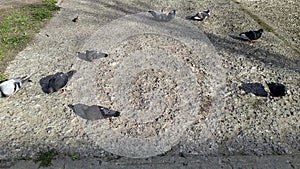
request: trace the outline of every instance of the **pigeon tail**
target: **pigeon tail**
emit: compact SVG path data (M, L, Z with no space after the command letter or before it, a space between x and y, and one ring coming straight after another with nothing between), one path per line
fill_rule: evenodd
M25 76L21 78L21 83L24 84L29 83L27 82L32 82L32 79L31 81L30 76Z
M120 116L120 112L119 111L115 111L107 108L106 107L98 106L99 109L102 113L104 117L116 117Z

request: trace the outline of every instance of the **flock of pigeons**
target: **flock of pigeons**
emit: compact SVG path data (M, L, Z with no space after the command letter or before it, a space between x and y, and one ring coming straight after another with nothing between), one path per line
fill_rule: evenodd
M265 91L264 87L261 83L244 83L239 87L247 93L252 93L257 96L266 97L268 96L268 93ZM240 33L238 36L232 35L230 36L233 37L233 38L251 42L252 43L259 39L264 31L263 29L259 29L257 30L252 30L245 32ZM271 97L278 97L285 96L286 92L286 88L283 84L271 82L272 83L266 83L269 89ZM162 21L169 21L175 17L176 11L177 10L172 10L168 13L164 12L165 7L160 11L162 12L153 11L149 11L147 12L151 13L155 20ZM204 10L203 12L199 12L194 15L190 16L187 16L186 19L196 21L203 21L210 17L210 10Z
M118 117L120 114L120 112L112 110L108 108L96 105L92 105L90 106L82 104L77 104L73 105L71 104L67 106L69 106L75 113L81 117L89 120L93 120L105 118L110 117ZM39 82L41 86L42 92L49 94L55 92L63 92L67 91L64 88L67 84L76 71L77 70L72 70L66 73L60 72L41 78ZM23 87L26 83L31 82L30 76L24 76L26 77L21 77L9 79L0 82L0 97L10 97ZM263 85L259 83L244 83L239 87L247 93L252 93L258 96L266 97L267 93L264 89ZM77 53L77 57L81 59L86 61L91 62L96 59L102 58L108 56L108 54L96 51L97 50L87 50L81 53L82 52ZM152 15L155 20L167 22L171 20L175 17L176 10L172 10L166 14L163 9L161 12L153 11L147 11ZM267 83L271 93L271 96L276 97L284 96L286 93L286 88L283 84L277 83ZM263 32L263 28L256 31L243 32L239 34L240 39L245 40L252 42L260 38ZM210 17L210 10L206 10L196 14L192 16L187 16L186 19L197 21L203 21ZM78 22L78 16L71 21Z
M175 18L176 12L176 10L171 10L169 13L165 12L165 8L164 7L161 11L161 12L154 11L152 10L148 11L151 15L152 13L153 18L158 21L162 21L167 22ZM242 40L253 42L261 37L263 32L263 29L258 29L260 30L252 30L245 32L240 33L239 36L233 36L231 37L236 38ZM209 9L207 10L202 11L204 12L199 12L194 15L190 16L187 16L186 19L196 21L203 21L210 17L210 11ZM74 19L76 19L75 17ZM78 20L78 17L77 18Z
M43 92L47 94L53 93L55 92L59 92L63 93L67 91L65 88L68 82L76 72L76 70L72 70L65 73L61 72L58 72L54 74L46 76L40 79L39 83ZM90 106L78 103L74 105L70 104L67 106L70 108L78 115L83 118L89 120L94 120L106 118L111 117L118 117L120 114L120 112L112 110L108 108L96 105L92 105ZM0 82L0 97L10 97L18 91L26 84L33 81L30 80L30 76L26 76L24 77L19 77L5 80ZM101 58L109 56L108 54L96 51L97 50L87 50L84 52L78 52L77 57L83 60L90 62L95 61L93 60Z

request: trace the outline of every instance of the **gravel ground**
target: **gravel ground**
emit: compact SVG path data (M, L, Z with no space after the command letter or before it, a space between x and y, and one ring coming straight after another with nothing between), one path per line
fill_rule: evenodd
M42 1L40 0L4 0L6 1L2 0L4 1L0 1L0 9L8 8L12 8L13 7L22 5L35 3L40 2Z
M99 157L111 155L104 150L130 157L144 157L146 154L119 148L116 152L116 144L108 141L119 137L119 132L123 133L122 139L132 137L141 140L164 135L169 127L176 126L168 142L164 139L148 143L158 143L163 148L153 154L161 153L177 145L179 152L186 154L211 155L256 155L279 154L299 154L300 148L300 103L300 75L299 54L292 48L300 44L296 40L290 40L290 36L300 34L294 27L284 29L289 35L285 37L292 45L288 45L271 32L265 32L259 42L251 44L230 38L227 34L237 34L244 30L261 28L251 17L240 9L240 5L251 5L250 1L237 3L229 0L203 1L125 1L65 0L60 4L62 9L36 37L34 41L16 57L5 72L12 77L33 74L32 78L33 82L11 98L0 100L1 110L1 123L0 142L1 146L0 159L4 159L28 156L35 157L38 152L54 148L65 155L78 153L83 157L95 156ZM200 10L210 8L213 15L205 22L193 22L194 26L190 26L188 22L178 19L171 23L185 24L185 29L189 28L193 31L198 28L200 38L182 38L175 40L183 31L169 31L169 36L154 31L151 26L140 29L151 34L139 35L113 43L107 36L102 30L109 30L122 40L123 27L115 28L113 24L121 24L124 20L123 16L153 9L159 10L163 7L178 10L177 18L183 18ZM73 102L96 103L124 111L124 117L93 122L89 122L76 116L66 105ZM66 72L71 69L79 69L81 73L76 74L67 87L73 91L66 95L56 93L49 95L43 94L38 83L40 77L60 71ZM262 98L240 91L238 87L243 82L262 82L266 88L265 81L279 81L288 87L287 95L277 101L270 97ZM76 52L83 51L88 48L98 48L110 54L108 60L100 60L95 63L85 63L75 58ZM186 114L192 114L193 120L183 118L187 115L178 108L182 104L191 103L190 98L183 99L184 91L196 91L191 96L199 96L199 108L194 111L187 110ZM190 78L188 82L199 87L177 82L181 74L172 73L179 64ZM269 11L260 10L261 14L255 14L267 19L268 24L277 22L276 17L269 17ZM222 91L218 90L219 85L213 86L213 82L221 84L223 75L226 79ZM92 76L96 76L87 85L80 85ZM90 93L91 89L97 89L97 93L92 93L92 97L85 97ZM195 39L208 46L196 46ZM79 14L79 21L75 23L70 21ZM205 61L202 57L208 56L207 50L213 55ZM173 63L168 63L170 56L177 58ZM111 136L103 130L113 128ZM281 16L284 11L279 9L275 15ZM182 126L182 128L177 136L173 133ZM156 23L168 29L168 24ZM131 17L127 17L129 23L134 23ZM274 24L275 30L283 26ZM163 61L151 56L161 56ZM262 4L256 8L266 9ZM133 75L128 80L124 75ZM164 63L155 67L156 62ZM132 34L139 33L134 28ZM141 60L137 56L147 56ZM143 67L141 63L152 65ZM289 26L290 20L284 20ZM114 83L123 89L117 89ZM116 77L124 79L119 82ZM131 145L138 147L141 143ZM184 126L179 122L187 122ZM136 115L133 111L141 112ZM158 100L155 104L151 100ZM165 114L158 113L158 109ZM249 7L252 12L256 10ZM274 8L278 7L274 2ZM134 106L128 106L128 102ZM124 146L130 146L127 142ZM131 87L125 85L129 83ZM163 101L159 101L160 96Z

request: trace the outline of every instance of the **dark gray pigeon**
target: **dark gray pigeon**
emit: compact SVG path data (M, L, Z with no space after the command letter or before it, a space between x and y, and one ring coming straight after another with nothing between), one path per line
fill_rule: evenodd
M244 39L245 40L249 40L247 41L253 42L261 37L263 32L263 29L260 29L256 31L252 30L247 32L243 32L239 34L240 38Z
M23 87L23 85L31 81L29 76L24 76L26 77L20 77L9 79L4 80L0 82L0 97L8 97L13 95L14 94Z
M257 96L263 97L267 97L268 94L267 93L264 88L264 86L260 83L243 83L239 88L243 90L247 93L251 93Z
M87 106L89 105L81 104L77 104L73 105L69 104L68 107L70 107L74 112L74 113L83 118L89 120L95 120L107 118L112 117L116 117L120 116L120 112L109 109L101 106L95 105Z
M72 20L73 22L77 22L79 18L79 16L77 16L73 19Z
M286 89L285 85L281 84L282 83L278 83L270 82L272 83L267 83L269 89L271 94L271 96L275 97L279 97L287 95L286 94Z
M97 50L86 50L85 54L84 52L80 53L82 52L78 52L78 58L82 59L86 61L92 62L93 60L98 59L103 57L107 57L108 55L108 54L96 51Z
M60 72L59 72L53 75L49 75L41 79L40 80L40 84L44 93L48 93L47 94L59 91L60 90L65 86L76 71L74 70L72 70L66 73Z
M149 10L151 11L147 11L154 17L154 19L158 21L162 21L167 22L171 20L175 17L176 11L177 10L171 10L168 14L162 13L152 10Z

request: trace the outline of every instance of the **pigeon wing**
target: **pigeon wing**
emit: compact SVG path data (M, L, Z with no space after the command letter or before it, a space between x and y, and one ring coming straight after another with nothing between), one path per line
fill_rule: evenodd
M42 91L45 93L51 93L49 83L49 81L55 76L51 75L47 75L49 76L43 77L42 80L41 78L39 82L41 87L42 87Z
M90 61L92 61L96 59L102 58L103 57L107 57L108 55L108 54L100 52L98 52L94 50L90 51L87 51L86 56L87 54L87 59Z
M86 112L87 119L90 120L95 120L104 119L105 117L99 109L97 105L92 105L91 107L90 105Z
M54 77L49 80L49 88L52 88L53 90L53 92L55 92L64 87L67 83L69 79L67 75L68 74L65 74L61 72L58 72L60 73L56 73L56 74L52 76Z
M247 31L249 32L245 32L246 37L248 37L248 39L253 40L257 39L256 38L256 33L253 31Z
M89 60L88 59L86 53L84 53L78 52L78 53L77 57L81 59L87 61L91 61Z

